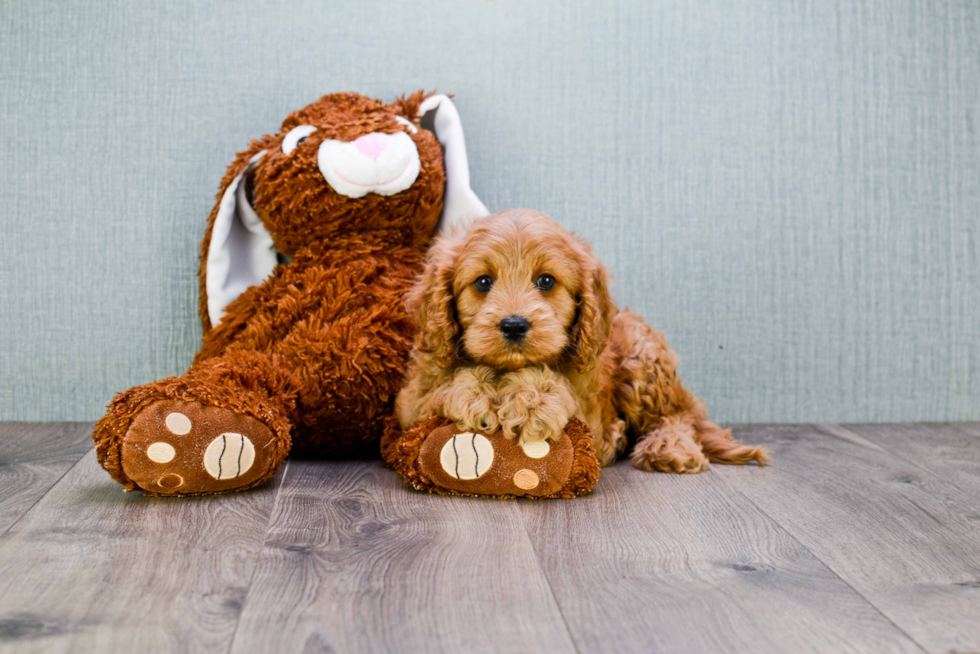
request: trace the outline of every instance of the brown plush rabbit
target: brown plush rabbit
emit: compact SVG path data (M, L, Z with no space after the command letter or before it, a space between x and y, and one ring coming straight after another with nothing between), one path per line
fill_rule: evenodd
M127 390L115 397L93 433L101 465L128 490L140 489L148 495L191 495L234 491L258 485L274 475L291 449L308 455L338 457L376 451L404 372L415 329L401 299L423 266L423 255L440 220L443 227L488 213L471 190L462 131L456 110L447 96L416 93L388 104L352 93L331 94L288 116L277 134L263 137L237 156L224 178L202 242L200 311L204 330L203 345L187 373Z

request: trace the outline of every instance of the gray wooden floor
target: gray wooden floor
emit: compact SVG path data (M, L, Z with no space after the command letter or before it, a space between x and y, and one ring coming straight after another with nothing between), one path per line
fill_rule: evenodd
M0 652L178 652L546 652L961 652L980 651L980 424L755 426L736 429L738 437L770 446L775 464L768 468L715 466L700 476L645 474L622 464L605 472L591 497L567 501L494 501L431 496L412 492L378 462L289 462L272 482L252 492L209 498L163 499L124 493L98 466L89 439L91 424L0 424Z

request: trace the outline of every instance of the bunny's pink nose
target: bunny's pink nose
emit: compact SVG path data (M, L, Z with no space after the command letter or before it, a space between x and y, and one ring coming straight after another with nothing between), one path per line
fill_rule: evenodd
M377 132L358 137L354 142L355 145L360 152L375 160L385 149L387 144L385 135Z

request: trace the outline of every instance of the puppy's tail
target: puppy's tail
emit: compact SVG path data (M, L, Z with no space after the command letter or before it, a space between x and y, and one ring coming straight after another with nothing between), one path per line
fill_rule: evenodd
M695 423L696 438L709 461L713 463L730 464L746 464L754 460L763 466L771 462L768 453L764 447L744 446L742 442L732 440L732 434L731 429L723 429L711 420L703 419Z

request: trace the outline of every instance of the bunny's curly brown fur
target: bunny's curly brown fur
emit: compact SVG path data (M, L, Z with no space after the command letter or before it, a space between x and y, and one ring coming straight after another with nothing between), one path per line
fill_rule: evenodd
M404 120L416 123L419 106L426 96L421 91L387 104L351 92L328 95L287 117L278 133L253 141L248 150L239 153L225 175L201 247L200 311L205 338L189 372L119 393L93 432L101 464L128 489L140 488L149 494L184 494L219 491L218 486L194 490L187 484L170 489L180 475L167 474L158 482L136 483L138 462L126 459L123 443L136 417L146 408L159 402L192 402L257 419L273 433L271 443L255 442L256 456L269 458L268 472L249 486L271 478L288 452L337 457L376 452L385 421L390 416L415 330L402 298L423 266L423 255L441 214L445 180L442 151L432 131L406 128ZM223 320L214 326L209 318L205 267L223 193L259 152L264 154L244 180L253 206L280 253L292 260L278 265L265 282L248 288L226 307ZM318 145L328 138L346 142L373 133L408 133L418 152L421 166L415 183L392 196L370 193L356 199L335 192L317 168ZM219 425L193 424L191 434L182 435L168 432L161 425L159 441L176 449L178 455L201 456L206 443L193 441L197 428L208 429L227 441ZM297 125L311 125L317 129L290 153L283 152L283 138ZM225 448L216 456L224 463Z

